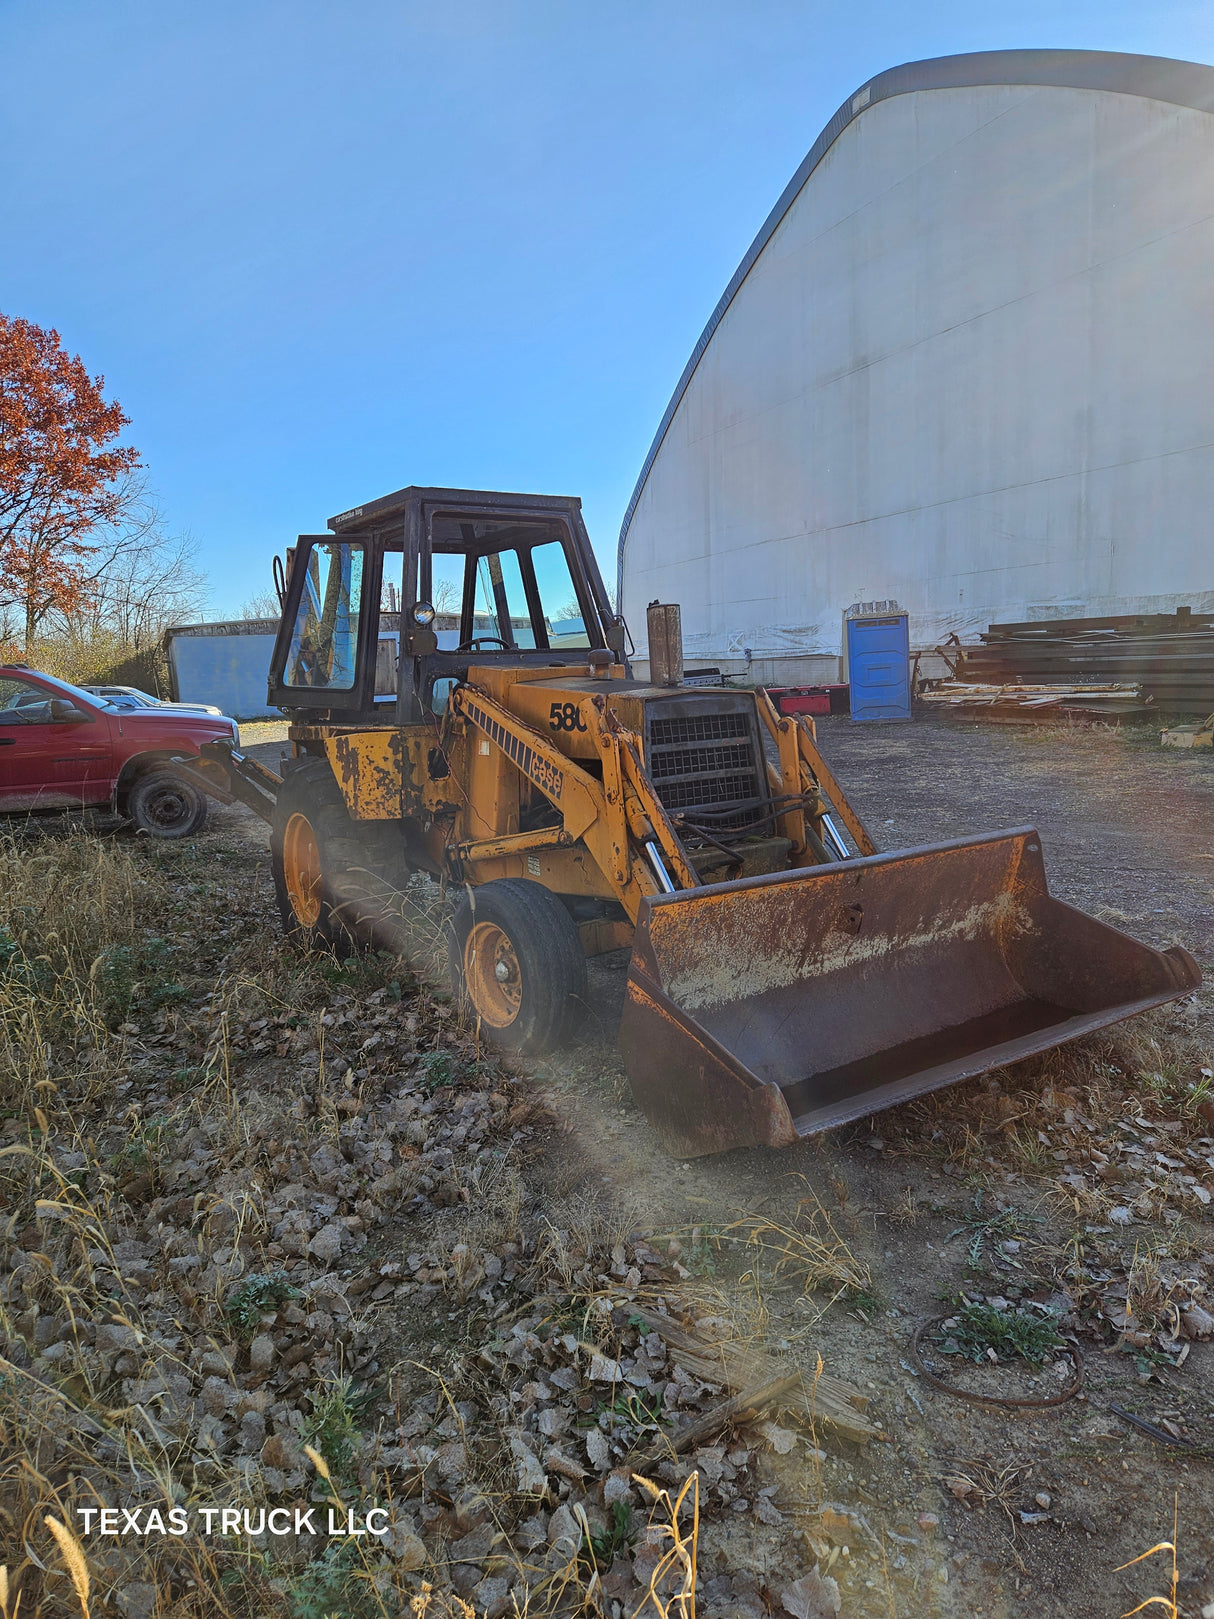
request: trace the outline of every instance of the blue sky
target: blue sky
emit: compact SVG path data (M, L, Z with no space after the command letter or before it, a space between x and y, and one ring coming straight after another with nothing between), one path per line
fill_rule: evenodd
M1074 3L806 3L802 0L439 1L429 4L295 0L88 0L0 0L0 310L53 326L124 405L169 526L192 532L211 583L208 616L224 615L269 584L271 555L336 512L410 482L578 494L609 579L619 521L661 413L705 320L770 207L834 109L872 74L906 60L977 49L1058 45L1214 60L1214 7L1208 4Z

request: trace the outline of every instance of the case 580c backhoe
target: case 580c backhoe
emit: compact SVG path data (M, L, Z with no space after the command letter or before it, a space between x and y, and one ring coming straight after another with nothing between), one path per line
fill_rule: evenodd
M585 956L628 945L632 952L620 1038L634 1095L669 1151L689 1156L752 1144L778 1146L1046 1048L1192 991L1201 974L1183 949L1155 950L1049 896L1038 835L1024 828L881 855L819 754L811 721L780 717L763 690L652 685L629 677L623 623L612 612L575 499L410 487L331 519L328 535L301 536L277 575L284 610L271 665L268 700L289 714L293 757L282 780L220 743L206 749L210 786L248 802L271 822L274 878L285 928L331 945L375 926L376 893L401 889L415 870L445 880L459 896L449 930L452 972L486 1035L510 1050L537 1052L559 1040L586 989Z

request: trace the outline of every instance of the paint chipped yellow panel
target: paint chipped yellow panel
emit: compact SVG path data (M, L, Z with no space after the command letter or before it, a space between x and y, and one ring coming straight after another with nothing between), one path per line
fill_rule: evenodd
M400 731L394 730L331 733L325 736L326 753L352 818L360 820L397 820L401 819L404 756Z

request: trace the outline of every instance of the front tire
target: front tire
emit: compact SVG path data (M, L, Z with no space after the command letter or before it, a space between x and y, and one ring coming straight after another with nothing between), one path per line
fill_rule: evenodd
M555 895L538 883L514 878L496 880L464 892L453 916L449 938L449 957L453 984L467 999L484 1032L498 1047L536 1055L558 1044L586 990L585 959L577 929L567 909Z
M278 793L271 828L271 861L278 909L285 934L298 936L304 944L344 955L354 946L360 926L369 934L386 909L388 888L402 888L408 873L400 848L399 827L394 823L356 823L350 819L342 792L327 761L308 757L289 770Z
M130 789L127 802L127 813L138 829L160 839L179 840L195 835L204 827L207 815L207 800L203 792L170 770L152 770L139 777Z

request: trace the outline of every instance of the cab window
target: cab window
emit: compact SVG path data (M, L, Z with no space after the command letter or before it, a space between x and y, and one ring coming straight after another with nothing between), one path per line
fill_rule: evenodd
M4 676L0 681L0 726L6 726L49 723L52 718L50 706L51 693L26 681Z
M477 559L474 622L474 637L490 645L495 641L507 648L535 648L537 643L517 552L513 550L487 553Z
M533 547L530 554L549 645L553 648L586 648L590 642L564 548L559 542L550 542Z
M314 545L310 551L286 664L286 685L314 689L351 690L355 684L357 641L362 592L363 554L362 546L343 541Z
M529 546L486 553L477 558L474 633L503 643L507 648L527 649L589 646L589 641L563 545L558 540Z
M444 651L453 651L460 645L464 587L467 557L464 552L435 552L431 559L431 580L428 597L436 612L435 627L439 648Z

